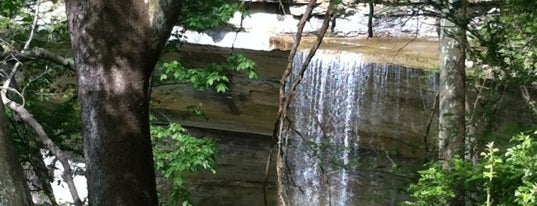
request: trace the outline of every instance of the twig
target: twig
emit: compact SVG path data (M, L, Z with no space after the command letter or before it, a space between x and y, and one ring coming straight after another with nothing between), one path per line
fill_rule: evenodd
M38 79L49 73L50 71L48 67L48 65L45 69L45 71L37 76L31 78L24 87L23 86L22 92L20 92L22 95L23 97L25 93L27 88L29 87L31 83L32 83ZM25 105L24 103L21 105Z
M434 118L436 110L436 109L438 102L439 94L438 92L435 96L434 102L432 108L431 107L431 112L427 122L426 130L424 134L423 139L424 144L427 155L430 153L428 140L429 134Z
M0 36L0 42L7 46L9 49L10 50L15 50L13 45L8 41L4 39L4 38ZM2 46L0 44L0 49L4 50L3 49Z
M9 87L5 88L1 88L3 94L4 90L9 91L10 91L16 94L22 99L22 104L20 105L24 105L25 103L25 99L23 95L24 94L22 94L17 90L13 88Z
M23 50L28 50L33 39L35 34L35 30L37 26L37 22L39 18L40 8L41 0L39 0L36 2L35 9L34 18L32 24L32 28L29 36L28 39L25 44L23 48Z
M537 109L536 104L534 100L531 100L531 97L528 90L526 86L521 86L521 91L523 99L524 97L525 102L535 115L537 115Z
M285 88L287 84L288 79L292 71L293 61L297 50L301 40L303 31L305 24L312 12L314 7L316 4L316 0L310 0L305 12L302 17L297 27L297 31L295 39L288 58L288 63L280 81L279 99L279 103L278 118L275 124L274 133L274 139L276 139L278 146L278 153L277 157L278 159L277 166L278 190L278 194L280 201L281 206L287 206L287 196L284 191L283 185L282 172L281 170L283 166L281 165L284 160L281 136L283 130L285 118L286 107L284 106L286 101Z
M417 39L417 36L414 36L414 37L405 43L405 45L404 45L396 51L396 53L394 54L390 63L392 63L392 65L395 59L403 49L407 47L410 43Z
M268 206L268 198L267 189L269 177L269 175L272 159L273 154L274 146L275 143L271 143L268 156L265 165L265 178L263 184L264 203L265 206Z
M304 27L314 8L317 0L310 0L303 15L299 22L297 27L297 31L293 45L289 54L287 66L284 72L280 81L280 92L279 96L280 101L278 111L278 118L276 124L277 126L274 127L274 139L276 139L278 146L278 164L276 167L278 179L278 195L280 199L280 204L283 206L287 206L287 196L284 191L283 184L283 180L281 168L282 161L286 161L285 160L284 152L282 146L282 132L284 127L285 115L286 109L285 104L287 98L285 94L285 86L287 85L287 81L293 69L293 62L297 50L301 40L302 40L302 32L304 31Z
M282 0L279 0L278 2L280 9L281 9L284 16L287 15L284 4L283 4Z

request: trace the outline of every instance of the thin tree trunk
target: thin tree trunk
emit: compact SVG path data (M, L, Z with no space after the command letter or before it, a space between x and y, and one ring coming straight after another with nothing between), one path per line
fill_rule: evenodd
M288 142L287 137L282 137L285 125L288 123L287 116L287 110L291 102L294 92L300 83L303 75L307 69L310 62L319 48L328 29L330 21L330 17L334 14L334 0L330 0L323 22L318 34L315 42L310 49L308 54L303 64L297 73L298 77L293 81L291 85L288 85L289 78L293 70L293 61L301 41L303 29L316 4L316 0L310 0L306 9L297 27L297 32L288 59L288 64L284 72L280 81L279 102L278 119L275 125L274 137L277 141L278 149L276 162L276 166L278 182L278 190L279 204L282 205L294 204L288 197L288 191L292 186L285 184L289 182L289 180L283 177L288 175L284 173L289 170L286 165L287 158L286 157ZM289 92L285 91L289 86Z
M439 156L441 160L446 160L456 155L464 155L465 120L465 41L462 40L466 38L464 31L452 22L445 18L441 20L441 36L440 40L441 48L440 56L441 62L440 70L439 97L439 111L440 109L439 124L440 128L439 135Z
M465 30L463 24L466 3L465 0L449 0L450 6L462 5L458 8L455 8L456 14L446 14L451 17L455 16L455 18L442 18L440 24L441 28L440 41L440 57L441 63L440 67L439 98L439 135L438 139L439 157L444 169L450 170L451 166L447 160L456 156L463 158L465 150L465 139L466 135L465 118L465 73L466 39ZM462 189L462 183L455 183L455 187L456 198L450 201L449 205L464 205L464 192Z
M145 1L131 0L89 0L85 1L67 0L66 7L71 35L71 41L78 81L78 92L81 105L81 115L83 126L84 154L86 161L86 176L88 180L89 205L157 205L157 196L149 127L148 109L150 97L150 78L164 44L167 40L179 13L181 0L149 0Z
M369 8L368 23L368 38L372 38L374 35L373 30L373 26L374 8L374 0L370 0L368 4Z
M26 182L23 171L19 163L17 154L7 127L7 119L5 116L3 103L0 107L0 179L0 205L13 206L25 206L32 205L29 191Z

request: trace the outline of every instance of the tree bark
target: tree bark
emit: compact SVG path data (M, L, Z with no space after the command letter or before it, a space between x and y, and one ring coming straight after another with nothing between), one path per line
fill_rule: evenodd
M26 182L23 171L19 163L17 154L14 147L13 142L7 128L7 120L5 116L3 103L0 107L0 179L0 205L19 206L23 206L32 205L29 191Z
M465 36L464 31L452 22L444 18L441 20L440 57L441 63L440 67L439 100L440 111L439 124L440 128L439 135L439 153L440 159L445 160L457 154L461 154L461 149L464 148L465 126L465 47L464 42Z
M445 170L450 170L451 166L447 160L456 156L463 158L465 150L465 139L466 135L465 118L465 68L466 46L466 39L464 22L466 0L448 0L452 7L449 11L455 11L455 13L449 13L441 19L440 46L440 59L441 63L440 68L439 97L439 135L438 140L439 154L439 158L442 163ZM462 183L455 183L456 197L448 203L450 205L464 205L464 192L462 189Z
M83 126L84 154L86 161L86 176L88 181L89 205L157 205L157 196L149 127L148 109L150 97L150 78L161 51L170 34L172 27L177 20L180 9L181 0L148 0L144 1L132 0L89 0L85 1L67 0L66 4L72 47L77 74L79 99L81 103L81 115Z

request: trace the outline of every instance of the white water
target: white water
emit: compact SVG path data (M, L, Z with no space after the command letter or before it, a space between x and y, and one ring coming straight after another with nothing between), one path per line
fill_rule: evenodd
M62 175L64 170L63 165L59 161L55 161L55 156L44 156L44 161L47 166L55 168L53 172L53 181L50 183L53 190L54 196L56 198L56 202L62 205L69 205L74 203L73 199L67 184L63 179ZM83 202L85 201L88 195L87 186L87 181L84 175L74 175L73 180L79 196ZM72 171L79 169L85 169L85 163L75 162L70 161Z
M410 96L418 91L413 83L418 82L423 71L386 65L370 64L362 61L362 55L353 53L326 51L319 51L310 64L293 98L288 113L291 128L284 132L289 138L286 147L287 160L286 189L291 205L357 205L364 204L364 199L370 199L385 187L378 174L370 171L385 166L379 155L385 150L383 141L378 138L389 135L393 139L406 138L402 135L407 133L395 131L391 128L384 128L384 125L391 125L402 122L400 128L424 121L403 119L405 114L415 109L404 105L415 100ZM294 70L297 71L308 54L299 52L294 60ZM422 86L430 89L429 80L435 86L434 74L429 74ZM431 92L419 90L428 98L431 96ZM362 133L367 134L367 138L362 140ZM429 105L431 101L427 100L424 104ZM390 164L396 164L389 158ZM361 172L365 167L367 172Z

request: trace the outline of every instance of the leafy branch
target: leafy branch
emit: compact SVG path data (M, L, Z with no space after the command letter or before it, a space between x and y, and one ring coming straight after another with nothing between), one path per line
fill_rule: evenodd
M254 62L239 54L231 55L225 64L211 64L204 68L187 68L178 61L174 61L161 64L160 68L162 73L159 79L162 82L190 83L194 88L201 89L213 89L220 93L224 93L229 91L229 86L231 83L231 76L233 72L245 72L250 79L257 79L257 74L255 68L255 62Z
M171 123L167 127L157 126L151 126L151 134L153 142L153 152L156 170L166 179L172 180L173 188L169 195L170 200L167 201L167 205L190 205L189 200L189 193L185 185L185 174L200 171L209 171L215 175L216 156L219 153L216 141L209 138L196 138L190 135L187 130L180 125Z

